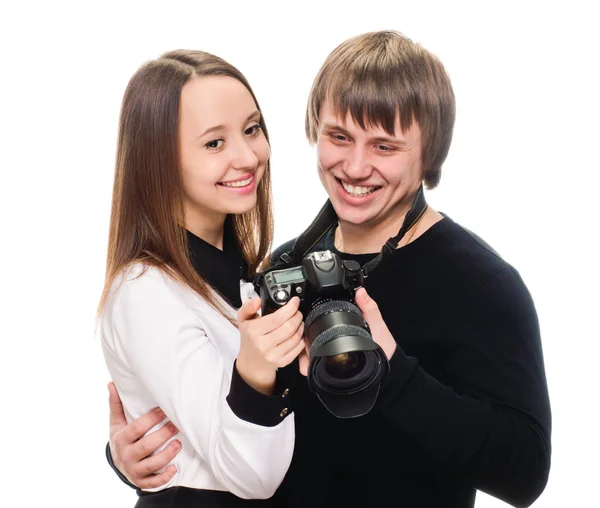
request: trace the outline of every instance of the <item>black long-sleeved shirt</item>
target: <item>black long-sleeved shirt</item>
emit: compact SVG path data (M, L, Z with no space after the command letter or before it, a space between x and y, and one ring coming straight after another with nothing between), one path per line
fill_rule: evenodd
M477 488L516 506L530 506L546 486L550 465L551 416L537 316L532 299L518 273L479 238L446 217L413 242L395 252L364 281L367 290L378 306L398 346L390 362L391 370L373 410L363 417L347 420L334 418L308 389L306 380L292 366L287 370L295 379L292 401L296 416L296 446L291 468L273 500L274 506L312 508L401 506L443 508L473 506ZM335 250L332 232L317 245L315 250L331 249L345 259L354 259L364 264L374 255L348 255ZM287 242L274 253L274 259L291 247Z
M306 379L298 373L296 361L280 374L293 384L288 404L296 414L296 444L292 463L284 481L271 500L259 502L264 506L287 508L339 508L394 506L426 508L467 508L474 505L476 490L482 490L515 506L530 506L545 488L550 466L550 409L537 316L532 299L518 273L476 236L446 217L413 242L395 252L366 279L365 287L378 306L398 345L390 362L391 370L374 408L365 416L347 421L333 417L308 389ZM314 249L331 249L345 259L354 259L364 264L376 255L348 255L335 250L331 232ZM274 260L292 246L289 241L274 252Z

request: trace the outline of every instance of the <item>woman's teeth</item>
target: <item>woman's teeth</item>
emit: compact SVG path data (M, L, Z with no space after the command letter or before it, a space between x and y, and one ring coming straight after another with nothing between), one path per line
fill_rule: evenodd
M228 187L243 187L250 184L253 180L253 176L252 176L248 178L247 179L234 182L223 182L222 185Z

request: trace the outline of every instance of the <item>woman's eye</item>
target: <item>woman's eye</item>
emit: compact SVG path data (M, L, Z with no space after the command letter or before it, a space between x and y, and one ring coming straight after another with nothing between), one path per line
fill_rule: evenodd
M257 134L261 129L261 128L259 124L255 124L248 128L244 131L244 134L249 136Z
M224 143L224 140L222 139L215 139L217 140L212 140L205 144L205 147L212 149L217 149L222 147Z

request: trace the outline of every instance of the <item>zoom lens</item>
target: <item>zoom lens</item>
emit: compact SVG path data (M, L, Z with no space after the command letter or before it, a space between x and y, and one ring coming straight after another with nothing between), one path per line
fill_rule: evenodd
M365 355L361 352L348 352L325 358L324 363L324 368L330 376L334 378L347 379L355 376L361 372L365 365Z
M369 329L357 306L347 300L326 300L317 304L308 315L305 320L306 339L310 349L310 358L317 361L318 367L314 369L313 381L318 386L331 391L348 393L358 389L365 384L369 384L372 379L377 376L377 362L372 360L377 356L374 352L378 347L371 337Z
M334 415L340 418L352 418L366 414L373 406L378 395L381 382L389 370L389 364L383 351L372 338L369 328L357 306L347 300L326 300L318 303L305 318L305 335L309 348L309 361L308 381L309 387L319 398L325 407Z

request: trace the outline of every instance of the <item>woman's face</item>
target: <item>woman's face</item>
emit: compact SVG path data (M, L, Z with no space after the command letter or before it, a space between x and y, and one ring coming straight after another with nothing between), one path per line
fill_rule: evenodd
M259 124L260 114L251 94L243 84L234 78L223 76L205 76L194 78L184 85L181 95L180 134L180 146L181 166L184 191L184 206L187 228L197 234L206 231L215 231L222 227L226 215L247 213L256 205L258 185L263 174L270 155L270 147Z

